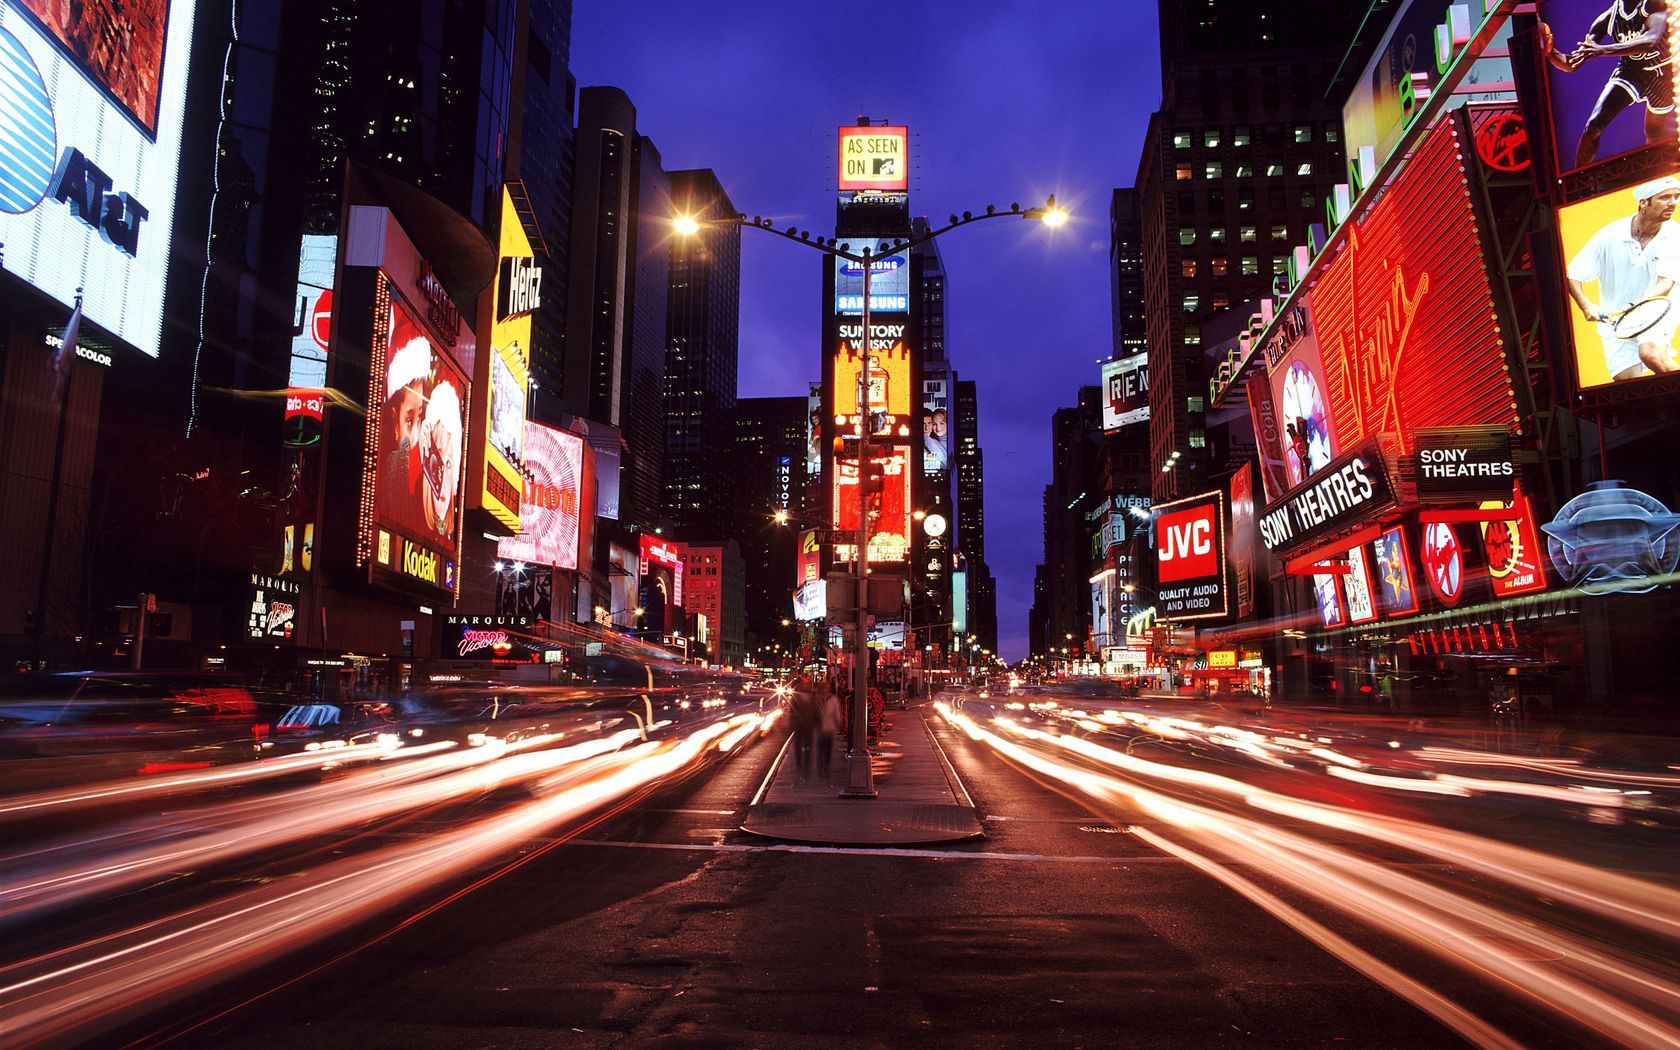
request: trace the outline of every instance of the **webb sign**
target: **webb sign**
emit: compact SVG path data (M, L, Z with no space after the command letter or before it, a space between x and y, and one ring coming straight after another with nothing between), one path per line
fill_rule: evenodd
M1225 577L1224 494L1216 490L1157 507L1156 529L1158 598L1157 613L1162 620L1186 620L1225 616L1228 610Z

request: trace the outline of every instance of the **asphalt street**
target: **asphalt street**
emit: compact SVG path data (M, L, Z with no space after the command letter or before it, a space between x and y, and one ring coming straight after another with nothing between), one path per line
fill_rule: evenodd
M141 1045L260 1047L527 1047L1274 1046L1425 1047L1462 1045L1459 1037L1224 886L1142 841L1131 829L1150 825L1136 814L1098 812L941 723L935 731L982 815L986 837L953 846L890 850L776 845L737 830L781 743L777 733L564 839L529 842L513 868L435 907L346 932L343 938L171 1009L167 1017L128 1025L116 1040ZM1455 982L1457 998L1530 1045L1568 1045L1579 1036L1549 1026L1494 993ZM1402 959L1409 949L1364 936L1365 948ZM378 834L425 836L424 822ZM1426 974L1432 961L1411 957L1407 966Z

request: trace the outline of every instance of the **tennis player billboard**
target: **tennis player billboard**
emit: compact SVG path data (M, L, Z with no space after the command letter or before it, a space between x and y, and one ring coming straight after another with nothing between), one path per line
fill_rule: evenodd
M1559 174L1569 173L1656 142L1672 141L1676 136L1669 24L1675 13L1661 0L1543 0L1538 4L1541 52L1547 64L1547 89Z
M1680 200L1680 179L1671 175L1612 190L1561 207L1556 224L1564 261L1568 312L1578 388L1583 390L1637 381L1658 374L1680 370L1680 350L1674 337L1680 324L1680 310L1673 310L1674 281L1680 278L1680 230L1673 219Z

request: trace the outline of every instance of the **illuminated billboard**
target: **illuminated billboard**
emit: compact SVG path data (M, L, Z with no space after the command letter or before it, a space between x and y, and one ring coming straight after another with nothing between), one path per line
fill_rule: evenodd
M823 440L824 435L822 389L821 383L811 383L808 388L807 406L808 410L806 468L808 478L820 477L822 470Z
M912 403L910 358L906 337L908 321L907 315L897 314L871 318L869 343L870 367L868 410L873 423L872 436L892 436L907 437ZM864 344L861 322L841 319L838 324L838 347L833 366L834 397L833 402L841 435L854 431L862 399L860 388Z
M1547 64L1547 95L1560 175L1653 143L1674 140L1676 133L1669 29L1664 23L1674 15L1661 0L1542 0L1538 5L1541 54Z
M840 126L838 133L838 189L843 192L870 191L903 192L908 190L908 132L905 126Z
M1341 602L1336 575L1330 574L1313 574L1312 578L1313 582L1315 601L1319 610L1321 623L1326 628L1341 626L1346 622L1346 616Z
M909 558L910 496L911 474L908 446L871 445L871 461L883 478L882 493L870 500L870 522L868 557L873 562L903 562ZM840 534L857 534L859 519L859 490L856 460L838 460L833 495L833 521ZM836 560L851 561L855 553L855 541L835 544Z
M84 317L151 357L158 356L180 155L184 102L196 4L191 0L98 0L76 4L38 0L0 0L0 242L5 244L4 268L69 308L82 288Z
M682 545L656 537L644 535L640 539L640 577L639 598L643 612L639 624L655 633L683 630L685 626L679 614L684 605L685 550Z
M1162 620L1187 620L1224 616L1228 612L1225 579L1225 550L1224 493L1215 491L1156 506L1157 612Z
M825 620L828 614L826 589L828 581L821 579L805 581L795 590L793 600L794 618L801 621Z
M1110 433L1132 423L1146 422L1149 418L1148 366L1146 354L1136 354L1119 360L1104 362L1101 371L1103 396L1103 428Z
M851 253L861 255L866 246L875 257L870 262L870 309L872 313L905 313L909 312L910 268L908 252L881 255L890 243L888 239L868 238L847 238ZM834 260L835 274L835 314L861 315L863 296L863 263L836 256Z
M1403 530L1397 526L1382 532L1372 543L1378 588L1385 613L1390 616L1406 615L1417 611L1418 607Z
M1544 568L1545 558L1529 500L1519 490L1512 501L1486 501L1480 505L1483 510L1513 508L1512 519L1479 523L1491 586L1495 596L1503 598L1547 589L1548 583Z
M523 442L525 468L529 475L523 482L518 535L498 540L499 559L577 570L580 529L580 496L583 468L583 437L568 431L560 430L527 420Z
M950 404L948 379L942 377L935 379L924 378L922 385L921 422L923 472L932 474L948 472L950 465Z
M285 420L285 443L297 447L312 445L319 442L324 405L338 238L334 235L304 234L301 245L298 282L295 299Z
M508 190L503 187L498 270L492 286L493 309L490 352L478 355L474 382L481 395L474 407L473 447L469 473L468 507L482 510L507 529L519 529L521 517L523 447L530 371L531 313L539 307L542 273Z
M1377 615L1376 602L1374 596L1369 564L1364 546L1360 545L1349 550L1346 555L1349 571L1343 578L1343 588L1350 623L1358 624L1375 619Z
M374 523L378 530L374 562L397 575L454 592L461 507L465 416L468 388L466 378L402 299L391 293L381 275L379 297L387 301L385 340L375 347L375 366L370 372L370 414L377 413L376 457L372 481Z
M1666 289L1657 283L1680 278L1680 229L1673 220L1680 200L1680 179L1665 177L1618 188L1560 208L1556 224L1566 266L1564 290L1574 351L1577 385L1582 390L1625 383L1680 369L1680 354L1674 334L1680 325L1680 310L1674 309L1672 283Z
M1301 326L1287 350L1277 353L1267 344L1269 375L1282 421L1290 484L1298 484L1303 464L1308 476L1370 434L1398 434L1401 452L1410 453L1419 428L1481 424L1515 425L1516 405L1461 156L1456 122L1444 121L1421 138L1402 173L1360 219L1349 222L1346 241L1304 298L1309 308L1299 320L1286 315L1279 327Z

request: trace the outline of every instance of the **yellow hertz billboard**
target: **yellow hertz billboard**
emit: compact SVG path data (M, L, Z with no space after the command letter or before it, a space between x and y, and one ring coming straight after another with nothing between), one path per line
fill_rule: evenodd
M490 351L479 355L475 388L486 392L479 408L475 433L483 436L481 450L474 463L476 484L472 487L479 507L512 533L518 533L523 489L523 445L530 371L531 314L540 304L541 271L508 192L504 189L502 204L499 265L493 289L494 301Z

